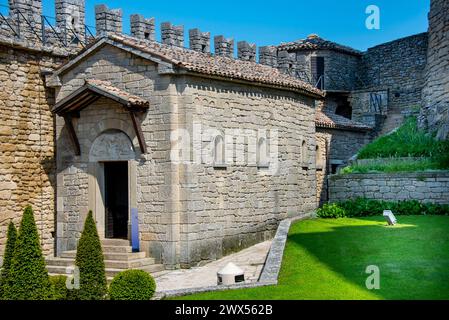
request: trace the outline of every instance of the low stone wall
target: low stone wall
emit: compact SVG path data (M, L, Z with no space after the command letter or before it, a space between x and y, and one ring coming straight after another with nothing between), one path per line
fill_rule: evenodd
M335 175L330 177L329 182L329 196L331 202L357 198L361 197L371 199L394 201L403 200L417 200L423 202L429 202L443 204L449 204L449 171L440 172L427 172L405 173L381 174L357 174Z

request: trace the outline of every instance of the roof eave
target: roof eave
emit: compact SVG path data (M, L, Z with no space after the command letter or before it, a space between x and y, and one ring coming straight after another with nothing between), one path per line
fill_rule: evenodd
M259 81L253 81L225 76L214 75L192 71L184 68L181 65L178 71L173 75L187 75L204 78L224 81L249 85L256 85L258 86L287 91L298 93L316 99L321 100L325 98L324 91L320 96L320 94L309 91L305 89L298 88L286 86L267 83Z

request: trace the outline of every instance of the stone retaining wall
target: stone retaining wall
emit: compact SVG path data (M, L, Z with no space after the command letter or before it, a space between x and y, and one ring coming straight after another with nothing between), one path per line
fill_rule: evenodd
M429 202L443 204L449 204L449 171L440 172L427 172L405 173L383 174L358 174L336 175L330 177L329 182L329 196L331 202L357 198L361 197L370 199L394 201L403 200L418 200L424 202Z

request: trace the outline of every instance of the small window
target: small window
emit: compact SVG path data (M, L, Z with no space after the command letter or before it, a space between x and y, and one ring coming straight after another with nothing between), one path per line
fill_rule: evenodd
M206 53L206 45L203 44L202 47L202 52L205 53Z
M146 32L144 34L144 38L147 40L151 39L150 38L150 33Z
M324 89L324 80L325 68L324 57L318 57L314 56L316 57L311 57L311 64L312 78L314 83L316 87L322 90Z
M303 167L308 167L308 159L307 144L305 140L302 141L301 150L301 162Z
M214 144L214 167L224 167L226 163L225 162L225 145L223 136L219 135L215 137Z
M323 160L324 157L323 156L321 148L317 144L316 149L316 166L317 170L322 170L324 165Z
M268 156L267 140L265 137L261 137L258 141L257 156L257 164L259 168L266 167L270 166L269 165Z

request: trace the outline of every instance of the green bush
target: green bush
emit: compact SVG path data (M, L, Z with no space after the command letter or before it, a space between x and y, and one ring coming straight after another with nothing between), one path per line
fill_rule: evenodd
M56 300L67 300L68 298L68 291L66 283L67 279L67 277L62 275L58 276L50 276L50 281L52 285L54 294L53 299Z
M36 226L33 213L31 206L28 206L24 211L11 264L11 267L4 291L4 298L8 300L50 300L53 296L52 287L50 283L48 273L46 269L45 262L40 245L38 232Z
M318 209L317 213L319 217L324 218L338 218L345 217L346 213L344 209L336 204L324 204L322 208Z
M70 299L81 300L100 300L104 299L107 293L107 285L104 260L101 244L98 234L92 211L90 211L87 216L82 234L78 244L75 265L79 268L80 276L80 288L77 290L71 290L69 296Z
M17 231L15 226L13 222L11 221L8 226L6 246L3 262L3 265L0 274L0 300L3 299L3 288L8 280L8 276L10 272L11 264L14 252L17 239Z
M140 270L129 270L120 273L115 276L110 286L109 291L109 296L111 300L150 300L154 294L156 287L155 281L151 275L144 271Z
M428 203L421 203L417 200L397 201L399 202L390 201L372 200L363 198L359 198L355 200L348 200L324 205L317 211L317 215L322 218L360 217L375 216L382 215L384 210L392 210L395 215L445 215L449 216L449 205L444 205Z

